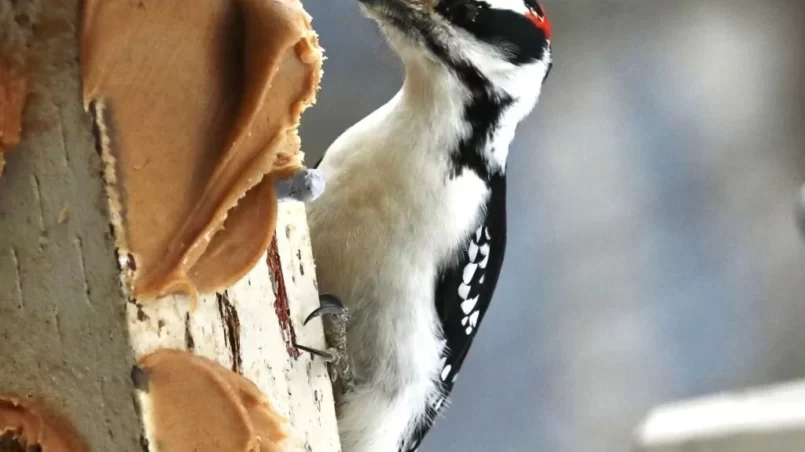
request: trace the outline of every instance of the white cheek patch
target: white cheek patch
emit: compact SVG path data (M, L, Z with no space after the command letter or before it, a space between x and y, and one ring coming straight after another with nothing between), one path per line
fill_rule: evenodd
M507 10L523 15L525 15L529 10L524 1L522 0L484 0L494 9Z

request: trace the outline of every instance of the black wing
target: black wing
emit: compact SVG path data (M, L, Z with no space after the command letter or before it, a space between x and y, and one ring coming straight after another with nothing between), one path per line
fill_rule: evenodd
M504 258L506 242L506 188L505 175L495 175L491 181L491 192L486 208L486 216L477 230L471 234L462 250L461 256L454 265L444 269L439 276L436 287L436 307L442 323L447 348L440 377L442 391L441 395L431 402L427 419L418 426L406 449L411 452L417 449L443 407L445 399L449 395L479 326L487 310L494 293Z

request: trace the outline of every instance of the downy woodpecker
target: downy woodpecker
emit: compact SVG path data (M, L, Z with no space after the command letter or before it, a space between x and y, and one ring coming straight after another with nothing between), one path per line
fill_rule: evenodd
M495 290L506 247L506 159L517 125L534 107L551 67L551 26L541 6L534 0L360 0L365 13L376 22L404 63L406 76L401 90L387 103L346 131L329 148L318 166L326 181L326 190L308 205L308 219L320 291L334 296L322 296L322 307L310 315L335 314L325 323L330 351L299 347L333 361L342 392L336 405L343 452L391 452L415 450L445 403Z

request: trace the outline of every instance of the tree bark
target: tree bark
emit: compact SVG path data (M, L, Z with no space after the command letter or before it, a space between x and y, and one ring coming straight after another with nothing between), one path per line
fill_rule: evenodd
M293 340L315 347L325 347L321 323L318 319L303 327L301 319L319 303L303 203L281 202L275 238L264 259L232 287L221 293L201 296L194 312L185 296L171 296L145 306L125 298L110 222L110 212L104 186L102 163L91 132L91 120L82 107L78 68L77 31L79 0L44 1L27 49L37 62L26 75L29 87L22 123L22 142L4 154L7 165L0 180L0 396L13 396L26 400L40 399L66 418L94 451L157 451L140 417L138 392L131 376L137 359L159 348L177 348L210 358L253 381L288 420L304 451L339 451L331 384L325 364L293 349Z

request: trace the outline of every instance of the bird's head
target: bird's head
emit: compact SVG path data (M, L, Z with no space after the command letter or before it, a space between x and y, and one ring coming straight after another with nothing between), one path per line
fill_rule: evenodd
M481 78L495 88L515 96L531 93L538 96L540 89L552 66L551 51L551 25L541 5L535 0L359 0L368 16L374 19L408 68L425 64L440 64L452 69L465 79ZM474 80L463 80L470 83Z

